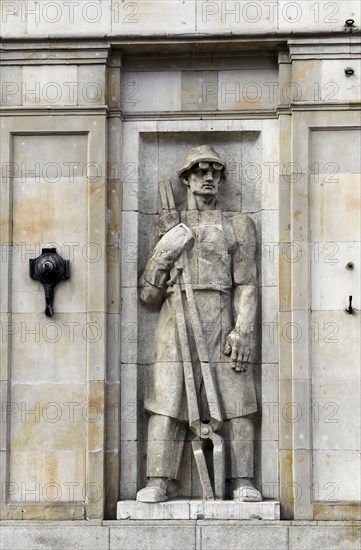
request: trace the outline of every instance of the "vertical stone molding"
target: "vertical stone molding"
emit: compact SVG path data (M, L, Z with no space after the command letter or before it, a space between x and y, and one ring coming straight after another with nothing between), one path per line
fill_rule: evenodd
M2 62L3 109L1 137L4 166L2 177L2 297L2 320L6 337L2 338L2 380L5 396L2 425L5 447L2 451L2 497L3 517L17 519L69 519L102 518L104 510L105 374L106 340L106 153L105 65L108 53L106 47L99 48L93 44L75 50L64 44L52 50L34 44L24 50L14 44L3 53ZM44 296L39 283L29 278L29 258L37 257L42 248L52 246L70 262L71 278L67 284L59 285L55 298L55 315L50 319L44 315Z

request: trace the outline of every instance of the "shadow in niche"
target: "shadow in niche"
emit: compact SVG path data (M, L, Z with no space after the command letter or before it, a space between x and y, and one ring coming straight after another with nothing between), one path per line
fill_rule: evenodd
M139 251L138 280L145 267L146 262L154 245L152 238L152 227L156 220L159 207L158 200L158 181L171 180L176 205L182 204L186 197L186 191L176 174L190 148L205 144L211 145L226 163L226 183L220 186L219 199L228 206L230 211L237 211L249 214L256 224L258 242L261 243L262 159L260 132L252 131L233 131L231 132L211 132L144 133L140 134L139 168ZM147 370L152 361L154 337L159 312L147 309L139 301L138 316L139 331L138 348L138 424L137 428L138 440L138 488L144 487L146 476L146 449L148 416L144 411L143 403L147 381ZM200 498L202 494L198 473L191 445L192 434L188 432L182 458L180 482L174 482L170 488L172 496ZM260 453L260 414L255 416L255 479L261 488ZM259 330L257 346L259 351L254 371L258 407L261 411L261 377L259 363L261 359L261 336ZM262 273L260 246L257 253L258 277L259 287ZM258 326L261 327L261 305L258 314ZM208 463L212 463L209 450L206 454Z

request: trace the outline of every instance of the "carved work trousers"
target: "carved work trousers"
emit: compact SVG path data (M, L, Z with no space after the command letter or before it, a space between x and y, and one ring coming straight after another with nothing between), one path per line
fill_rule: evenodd
M148 429L147 468L147 477L154 478L159 477L177 480L180 466L186 433L188 428L187 424L163 415L154 414L150 416ZM218 433L224 438L226 450L226 464L228 468L226 472L226 479L239 478L253 478L253 463L254 429L252 420L246 417L239 417L224 421L222 428Z

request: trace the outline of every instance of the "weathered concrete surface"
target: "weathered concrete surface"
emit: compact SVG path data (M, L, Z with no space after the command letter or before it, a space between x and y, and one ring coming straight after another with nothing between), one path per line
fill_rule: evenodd
M261 520L280 520L279 502L274 501L254 502L214 501L188 500L180 499L166 502L155 503L147 503L132 501L122 501L118 502L117 513L117 519L122 520L148 520L152 519L159 520L163 519L186 520L203 519L232 520L250 520L254 519Z
M3 521L0 530L0 550L7 550L58 550L66 548L77 548L81 550L151 550L155 549L178 550L217 550L226 547L230 550L314 550L359 550L361 537L361 521L349 522L293 522L289 521L273 522L256 520L239 522L235 521L198 520L178 521L133 521L97 521L49 522Z
M51 548L53 550L61 550L65 548L75 548L86 550L93 548L97 548L97 550L105 550L109 548L108 539L109 535L108 528L102 526L100 522L93 521L91 522L78 521L70 522L46 522L20 521L18 522L3 522L0 533L0 546L1 550L9 549L18 550L43 550Z
M293 32L334 32L342 30L346 19L353 17L356 21L360 21L360 3L356 0L342 0L341 4L324 0L320 0L318 7L312 0L298 2L289 2L285 0L275 0L271 2L249 2L245 0L232 1L228 3L222 0L205 1L201 0L139 0L129 3L118 0L98 0L84 4L80 2L70 6L60 0L52 1L50 6L44 0L34 3L30 1L14 2L1 2L0 11L4 28L4 37L43 36L59 37L88 35L90 29L93 36L150 36L157 34L161 36L194 35L206 35L218 34L226 36L230 34L241 34L252 35L260 33L274 34L287 32L292 28Z

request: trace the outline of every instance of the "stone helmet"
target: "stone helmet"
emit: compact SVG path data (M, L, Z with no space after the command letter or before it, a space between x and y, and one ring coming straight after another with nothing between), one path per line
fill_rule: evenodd
M220 171L225 169L226 165L220 158L213 148L208 145L203 145L201 146L195 147L190 150L184 160L183 165L178 172L178 176L181 177L193 167L196 163L203 162L214 163L214 167Z

